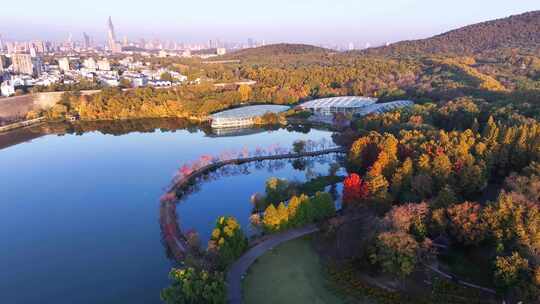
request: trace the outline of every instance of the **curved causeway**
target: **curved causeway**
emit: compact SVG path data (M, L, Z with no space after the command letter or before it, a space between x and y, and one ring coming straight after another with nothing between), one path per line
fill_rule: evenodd
M334 153L345 153L346 149L343 147L338 147L316 151L296 153L279 154L277 155L259 156L233 159L215 162L211 164L202 167L181 178L172 185L168 192L169 193L175 193L179 190L183 189L186 187L197 178L202 176L212 171L214 171L224 166L231 165L238 165L251 162L270 160L292 159L306 157L312 157Z
M335 153L345 153L346 149L342 147L337 147L316 151L297 153L291 153L265 156L261 156L233 159L215 162L200 168L183 177L177 181L169 188L168 195L174 195L178 200L182 195L180 191L186 189L198 178L227 165L238 165L246 163L269 160L292 159L306 157L312 157ZM160 223L163 239L173 258L178 262L182 262L189 245L177 222L176 207L175 202L169 201L165 201L160 203Z

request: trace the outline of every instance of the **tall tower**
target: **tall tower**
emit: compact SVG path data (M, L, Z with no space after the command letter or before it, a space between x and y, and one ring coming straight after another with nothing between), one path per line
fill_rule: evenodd
M108 24L108 45L110 50L114 52L117 48L117 44L116 35L114 29L113 22L112 24L112 19L109 15Z
M83 45L85 49L88 49L89 48L91 44L90 40L90 36L85 32L83 32Z

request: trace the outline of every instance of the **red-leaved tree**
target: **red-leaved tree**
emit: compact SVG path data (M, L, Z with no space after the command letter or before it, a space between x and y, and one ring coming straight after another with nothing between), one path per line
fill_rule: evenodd
M350 203L357 202L368 197L369 195L369 189L367 183L363 181L361 177L357 174L353 173L348 176L344 181L343 196L343 203Z

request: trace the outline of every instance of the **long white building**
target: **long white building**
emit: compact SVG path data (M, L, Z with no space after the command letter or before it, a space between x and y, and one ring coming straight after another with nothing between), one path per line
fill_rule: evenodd
M375 114L387 112L396 109L410 106L414 105L414 102L409 100L397 100L399 101L395 101L383 103L378 103L369 105L363 108L358 112L357 111L357 115L366 115L375 113Z
M401 100L383 103L377 103L378 99L367 97L346 96L344 97L335 97L312 100L299 105L300 108L311 112L320 119L328 116L327 120L337 113L347 113L360 116L375 113L380 113L399 108L410 106L414 104L414 102L409 100Z
M307 110L317 115L331 115L337 113L356 113L366 106L377 103L377 99L368 97L350 96L345 96L343 97L335 97L318 99L309 101L302 104L299 107L305 110Z
M277 114L288 110L290 107L286 106L274 105L255 105L251 106L247 106L229 110L224 111L211 115L211 124L212 128L232 128L236 127L249 126L255 124L255 119L264 115L268 113L272 113Z

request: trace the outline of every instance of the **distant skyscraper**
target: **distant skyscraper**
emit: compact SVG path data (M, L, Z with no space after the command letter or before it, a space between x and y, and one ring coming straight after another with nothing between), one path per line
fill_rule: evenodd
M98 67L96 61L92 58L91 57L86 59L83 62L83 66L88 69L92 70L96 70Z
M7 60L5 56L4 55L0 55L0 71L2 71L2 70L7 68Z
M89 48L91 44L90 40L90 36L87 33L83 32L83 47L87 49L88 48Z
M121 51L121 47L117 41L113 23L112 24L112 19L113 18L109 17L108 22L108 46L110 50L114 53L120 52Z
M7 42L6 45L7 49L7 53L10 54L16 53L15 52L15 48L16 50L15 43L11 42Z
M253 38L248 38L247 43L249 48L255 47L255 42Z
M36 41L32 41L30 44L30 49L34 48L36 50L34 51L41 54L45 53L46 49L45 44L43 41L38 40Z
M2 41L2 37L0 34L0 51L1 53L4 49L3 40Z
M69 58L65 57L64 58L60 58L58 61L60 70L64 71L69 71L70 69Z
M111 70L110 63L105 57L104 59L100 60L97 61L97 65L99 70L104 71L109 71Z
M348 50L350 51L354 50L354 43L352 42L350 42L348 46Z
M27 74L30 75L39 76L41 73L41 67L42 63L40 57L32 57L28 54L13 54L12 59L13 69L15 73Z

